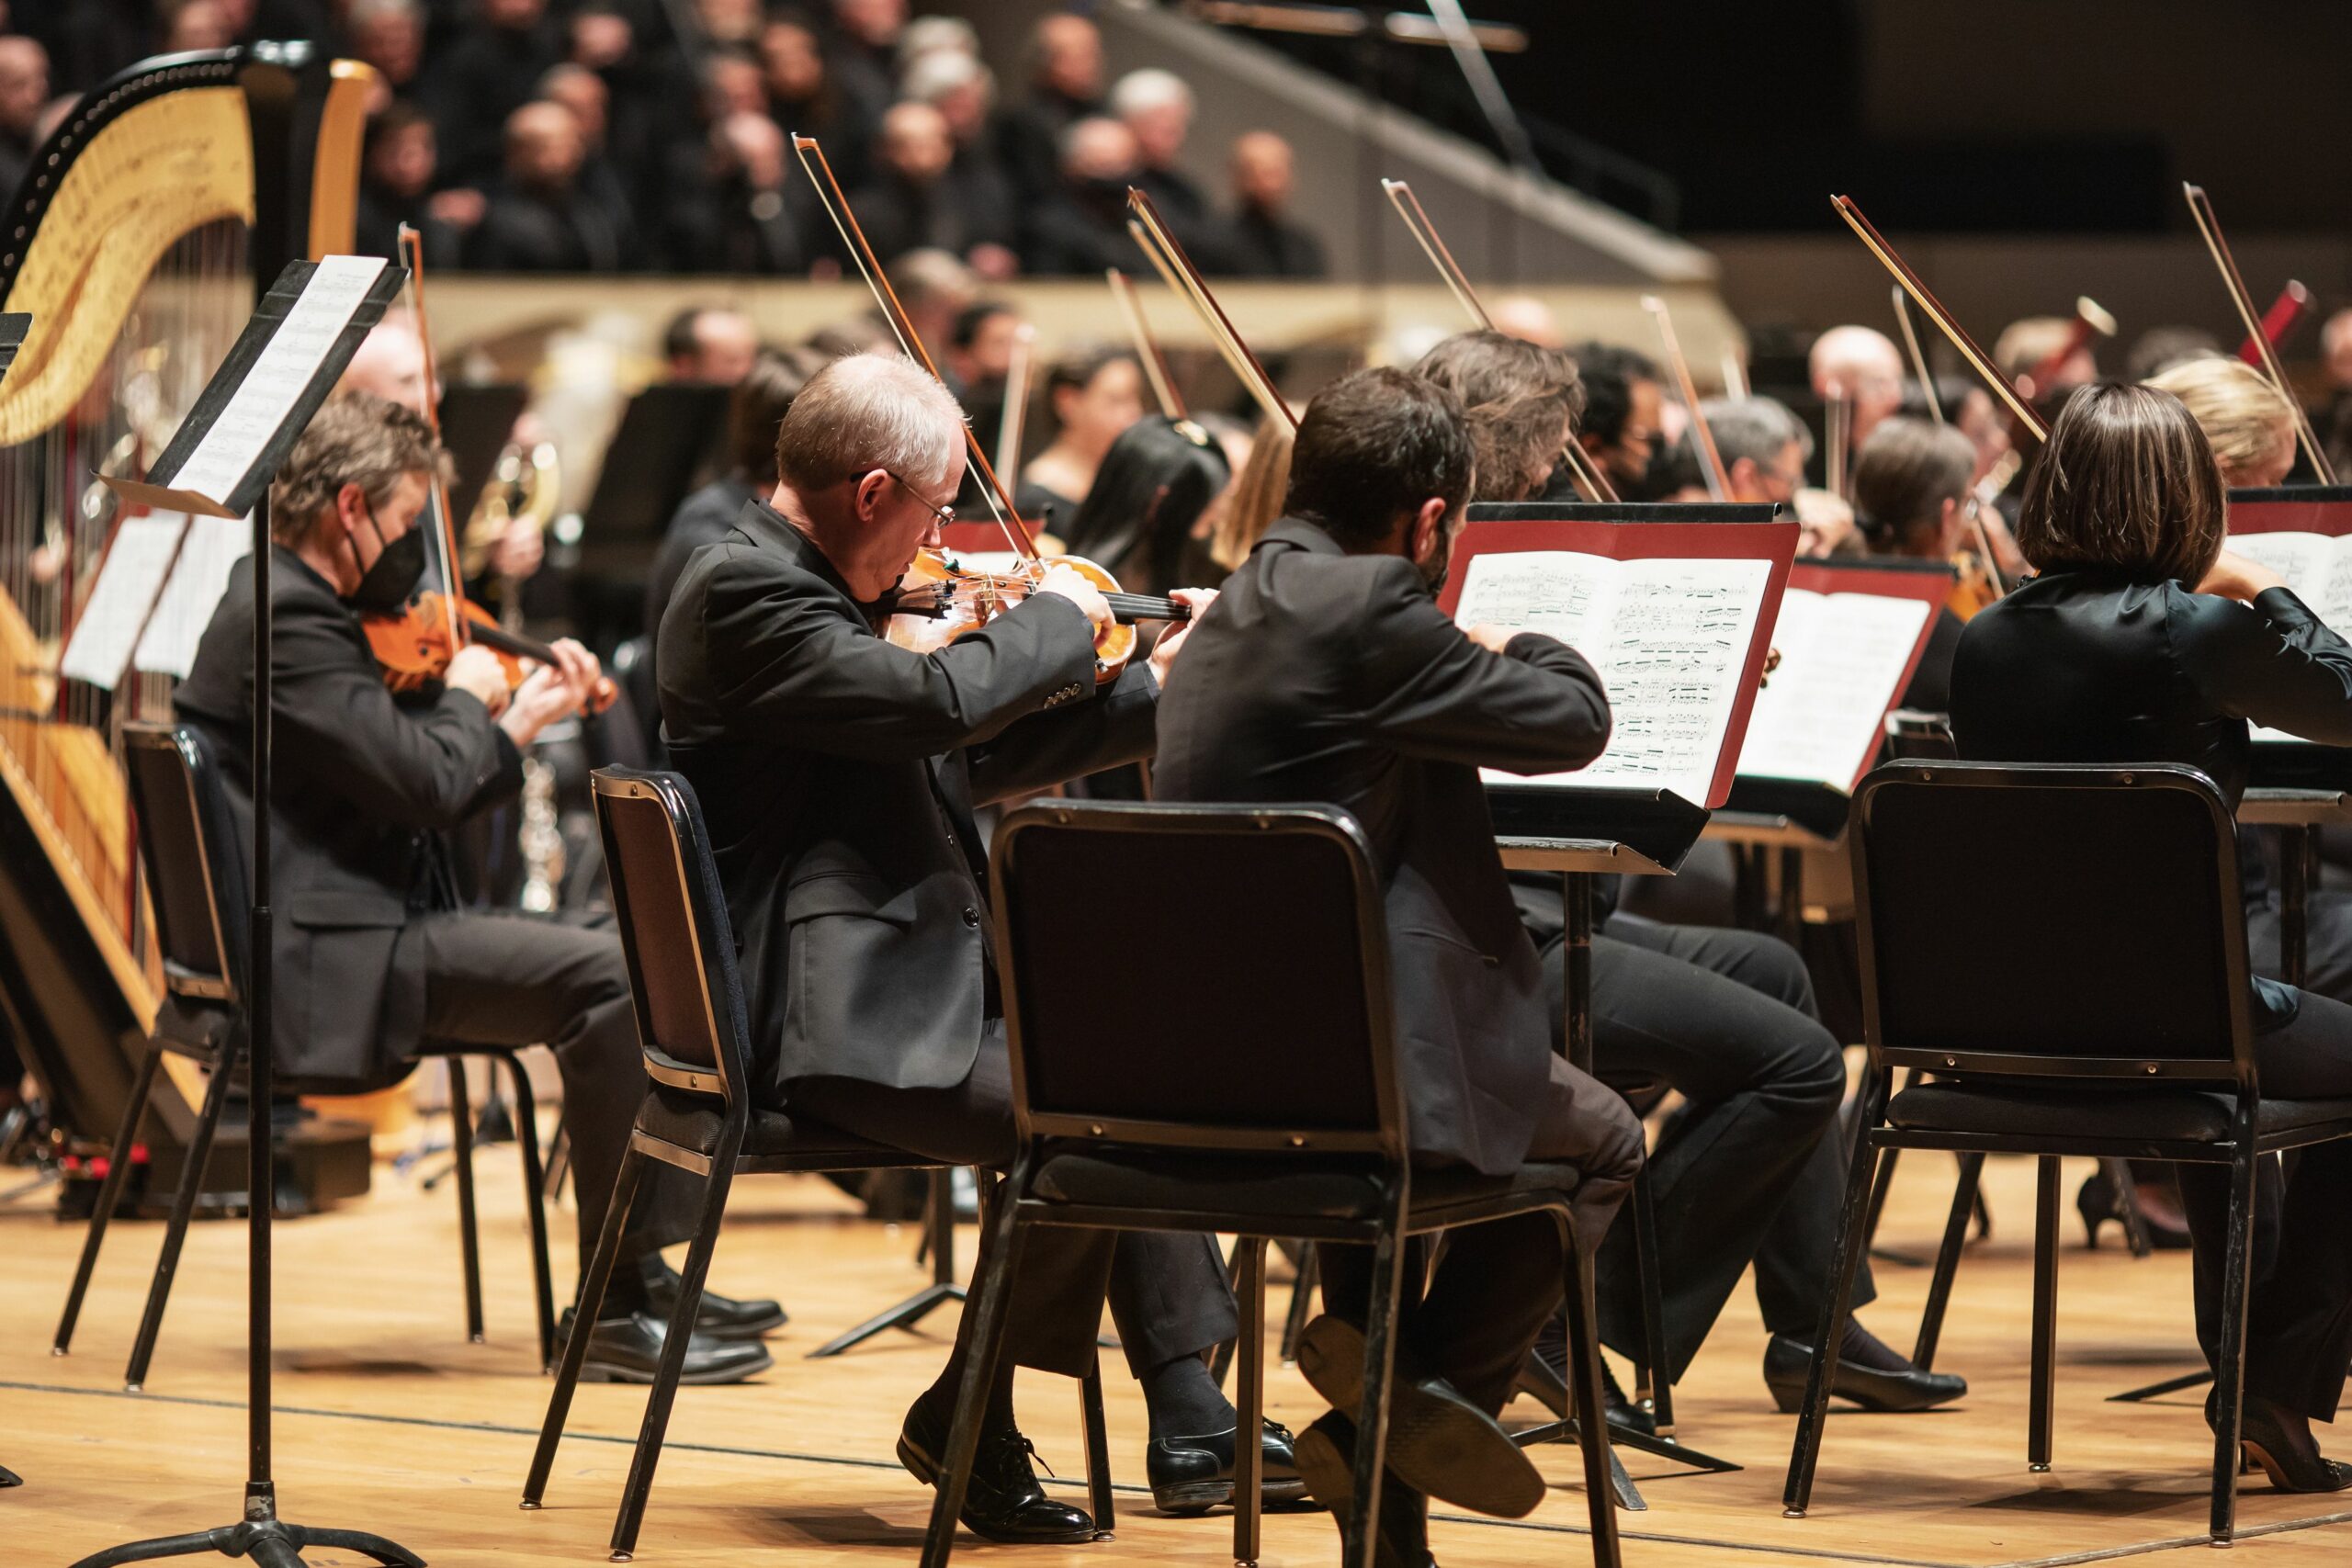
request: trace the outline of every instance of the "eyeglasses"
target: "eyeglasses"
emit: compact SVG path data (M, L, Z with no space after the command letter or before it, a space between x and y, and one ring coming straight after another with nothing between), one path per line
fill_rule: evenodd
M928 501L908 481L891 470L885 468L884 472L933 514L935 523L942 528L955 525L957 513L952 505L938 505Z

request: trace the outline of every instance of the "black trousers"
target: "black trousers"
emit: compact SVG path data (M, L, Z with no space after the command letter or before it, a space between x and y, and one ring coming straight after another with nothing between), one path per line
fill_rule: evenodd
M1648 1168L1658 1227L1667 1376L1678 1381L1751 1261L1767 1330L1810 1342L1833 1268L1848 1151L1834 1129L1847 1082L1839 1045L1816 1019L1809 976L1795 951L1772 937L1741 931L1664 925L1619 913L1592 942L1595 1068L1602 1081L1623 1086L1652 1078L1670 1084L1688 1102L1668 1122ZM1623 1354L1639 1349L1642 1325L1630 1225L1610 1235L1599 1258L1600 1337ZM1542 953L1555 1018L1561 1016L1565 983L1561 943L1554 941ZM1866 1262L1855 1281L1854 1306L1873 1300L1874 1287Z
M424 1032L435 1041L510 1046L543 1043L552 1048L562 1080L562 1122L570 1136L577 1202L581 1268L592 1258L647 1082L621 943L600 916L542 917L515 912L459 911L428 915L413 921L401 935L421 954L424 986ZM662 1162L649 1162L624 1233L623 1258L638 1258L691 1236L699 1210L700 1182Z
M1182 1356L1200 1354L1238 1333L1238 1314L1220 1253L1210 1235L1038 1226L1025 1235L1013 1282L1006 1349L1015 1364L1078 1378L1092 1367L1105 1294L1130 1368L1136 1375ZM841 1077L797 1079L789 1090L792 1109L855 1135L949 1163L1005 1169L1018 1154L1002 1021L991 1021L969 1077L945 1089L903 1089ZM972 1314L967 1308L956 1348L960 1357ZM987 1267L989 1238L984 1228L978 1268Z
M1433 1273L1429 1273L1430 1237L1416 1237L1408 1249L1397 1337L1400 1363L1443 1377L1467 1399L1498 1416L1511 1395L1517 1374L1544 1324L1560 1306L1565 1272L1558 1224L1550 1214L1535 1213L1448 1231ZM1572 1206L1577 1238L1589 1255L1600 1246L1643 1163L1643 1131L1621 1095L1555 1057L1547 1103L1528 1152L1529 1160L1571 1162L1584 1173ZM1373 1286L1373 1248L1352 1245L1320 1248L1321 1288L1327 1310L1361 1325L1368 1319ZM1426 1290L1414 1288L1427 1275Z

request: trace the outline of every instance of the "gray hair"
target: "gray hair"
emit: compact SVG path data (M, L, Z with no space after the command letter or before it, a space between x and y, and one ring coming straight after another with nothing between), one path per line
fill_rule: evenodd
M995 94L994 77L987 67L971 55L955 50L934 50L917 56L906 69L901 86L905 96L919 102L935 105L939 97L975 81L979 85L984 102L993 104Z
M957 17L928 16L910 19L899 38L898 59L902 69L910 67L926 56L938 52L960 53L971 58L978 55L980 46L976 29L968 20Z
M1123 118L1158 107L1174 105L1190 111L1193 107L1194 95L1189 85L1173 73L1159 68L1147 68L1132 71L1120 77L1110 91L1108 101L1112 114Z
M888 469L910 484L933 487L944 482L963 439L961 409L944 387L914 362L894 352L851 355L832 361L811 378L793 401L778 434L777 467L780 477L795 492L817 491L877 468Z
M1743 457L1768 468L1789 443L1798 443L1802 456L1809 461L1815 446L1810 431L1785 405L1768 397L1753 396L1743 399L1717 399L1702 400L1698 412L1705 421L1726 468Z

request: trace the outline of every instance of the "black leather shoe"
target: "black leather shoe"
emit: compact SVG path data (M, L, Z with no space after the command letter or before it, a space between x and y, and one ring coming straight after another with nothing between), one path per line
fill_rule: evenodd
M1416 1491L1480 1513L1505 1517L1523 1517L1541 1502L1545 1485L1538 1471L1498 1424L1441 1378L1417 1373L1400 1356L1392 1371L1386 1466ZM1363 1339L1360 1330L1345 1320L1327 1314L1307 1325L1297 1346L1297 1364L1312 1386L1340 1412L1356 1420L1363 1393Z
M1317 1420L1297 1439L1298 1466L1310 1495L1332 1514L1342 1536L1342 1551L1352 1505L1355 1427L1349 1417L1334 1410ZM1427 1500L1391 1471L1383 1472L1377 1529L1375 1568L1435 1568L1426 1542Z
M2307 1419L2256 1394L2245 1394L2243 1401L2240 1433L2243 1460L2261 1466L2276 1491L2290 1493L2327 1493L2352 1487L2352 1465L2325 1458L2320 1451ZM2216 1426L2216 1393L2209 1393L2205 1406L2209 1426Z
M666 1337L667 1318L639 1311L623 1317L599 1318L593 1325L580 1375L582 1382L650 1384L655 1380ZM713 1385L740 1382L774 1365L771 1354L758 1342L724 1341L696 1332L690 1337L680 1377L681 1384ZM572 1328L572 1318L568 1312L559 1327L559 1351Z
M1565 1316L1556 1314L1539 1336L1517 1378L1515 1391L1537 1399L1556 1417L1564 1419L1570 1416ZM1606 1359L1601 1361L1602 1396L1606 1419L1613 1426L1645 1436L1657 1435L1654 1412L1632 1400L1619 1385Z
M1237 1427L1223 1432L1200 1437L1154 1438L1147 1449L1147 1471L1155 1504L1164 1513L1193 1516L1234 1500ZM1297 1472L1292 1433L1271 1419L1263 1423L1261 1449L1261 1506L1295 1504L1306 1499L1306 1489Z
M1831 1393L1869 1411L1899 1413L1927 1410L1962 1397L1967 1393L1966 1380L1957 1375L1921 1371L1905 1363L1906 1370L1892 1371L1871 1366L1840 1355L1836 1363ZM1786 1336L1771 1336L1764 1357L1764 1378L1780 1412L1796 1414L1803 1406L1813 1348Z
M960 1516L961 1523L987 1540L1016 1544L1062 1544L1091 1541L1097 1534L1093 1519L1086 1512L1046 1498L1031 1466L1035 1447L1014 1428L981 1432ZM897 1458L909 1472L926 1485L934 1484L950 1434L948 1418L934 1418L929 1406L920 1399L908 1412L897 1447Z
M781 1328L788 1320L781 1304L772 1300L736 1300L706 1289L698 1301L694 1331L699 1336L726 1340L752 1340ZM680 1274L665 1269L645 1282L649 1309L665 1323L675 1308L683 1280Z

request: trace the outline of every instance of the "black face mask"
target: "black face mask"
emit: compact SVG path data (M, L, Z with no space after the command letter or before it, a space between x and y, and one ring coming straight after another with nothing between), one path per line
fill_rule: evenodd
M379 541L379 557L363 574L360 581L348 596L348 602L362 611L383 613L398 612L410 602L424 574L426 562L424 538L420 528L413 526L399 539L386 544L370 510L368 522Z

